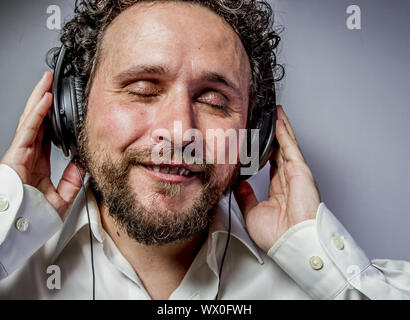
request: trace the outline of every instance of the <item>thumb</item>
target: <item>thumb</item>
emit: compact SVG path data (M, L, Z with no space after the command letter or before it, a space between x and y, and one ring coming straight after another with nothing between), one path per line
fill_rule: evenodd
M239 184L238 188L235 189L234 194L239 207L241 211L244 216L245 221L246 221L249 211L255 207L259 203L250 184L248 182L244 181Z
M69 205L72 203L80 190L82 186L80 176L76 167L74 161L70 161L66 168L58 185L57 191L61 198ZM80 167L81 174L83 180L85 175L85 170Z

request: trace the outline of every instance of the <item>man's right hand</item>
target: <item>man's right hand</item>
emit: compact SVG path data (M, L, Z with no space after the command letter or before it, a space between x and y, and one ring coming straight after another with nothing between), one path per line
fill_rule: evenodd
M47 71L36 86L27 102L25 109L20 118L13 141L0 163L5 164L12 168L20 177L23 183L36 188L45 195L47 199L59 214L63 221L82 185L77 170L73 161L68 164L56 189L50 178L51 171L50 166L51 141L49 136L43 140L45 128L43 121L53 103L53 98L51 93L51 89L53 81L53 74ZM83 178L85 174L85 170L81 170Z

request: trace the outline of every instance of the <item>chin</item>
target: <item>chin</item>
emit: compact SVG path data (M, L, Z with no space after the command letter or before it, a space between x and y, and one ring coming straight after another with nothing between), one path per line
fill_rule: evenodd
M182 202L173 198L161 195L156 194L150 197L152 199L141 201L142 205L149 210L153 209L164 212L169 211L176 213L180 212L184 212L192 207L194 201L191 199L187 199Z

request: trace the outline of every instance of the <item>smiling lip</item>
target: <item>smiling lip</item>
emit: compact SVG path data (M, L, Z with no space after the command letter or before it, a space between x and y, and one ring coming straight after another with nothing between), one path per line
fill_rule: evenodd
M157 166L163 168L163 167L174 168L182 168L189 171L193 173L198 173L202 171L203 171L199 165L190 165L183 163L175 163L163 164L159 164L159 165L152 162L145 162L140 164L144 165L142 166L155 167Z
M157 166L143 163L138 166L143 169L148 175L154 178L165 182L176 183L182 183L190 181L196 178L200 171L199 167L195 166L191 166L183 164L177 164L179 165L172 164L164 166L164 165ZM184 173L181 174L175 173L175 170L180 170ZM153 167L160 167L161 171L154 170ZM161 172L165 168L170 172Z

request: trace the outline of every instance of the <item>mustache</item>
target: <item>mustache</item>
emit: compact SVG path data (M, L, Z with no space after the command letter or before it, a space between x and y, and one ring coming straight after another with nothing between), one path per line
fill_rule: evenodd
M201 170L198 174L199 178L204 182L208 182L212 176L212 175L215 170L215 164L206 163L206 159L202 156L192 155L184 155L183 159L179 157L177 151L175 147L171 146L172 147L163 147L163 156L166 157L169 155L172 163L179 164L187 164L189 165L193 163ZM134 148L126 151L121 161L120 168L123 168L119 171L125 172L123 173L127 175L132 166L142 165L148 163L152 162L153 158L152 155L154 146L143 146L138 148Z

